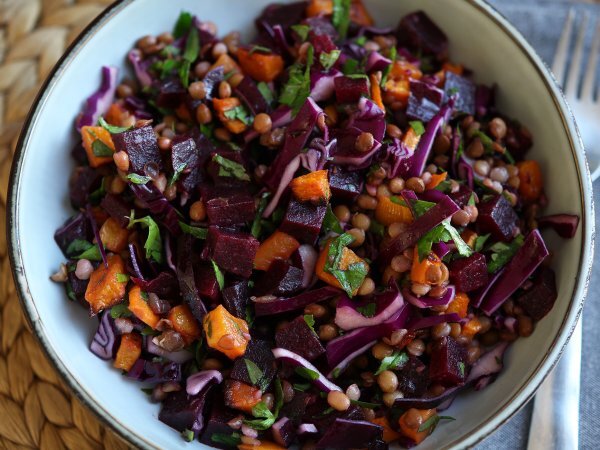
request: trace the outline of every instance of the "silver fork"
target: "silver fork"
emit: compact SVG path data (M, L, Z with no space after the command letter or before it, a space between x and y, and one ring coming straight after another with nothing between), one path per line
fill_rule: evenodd
M527 450L575 450L579 448L579 415L582 327L580 318L560 361L538 390L535 399ZM584 143L590 169L594 180L600 175L600 149L597 144L600 138L600 129L595 122L600 119L600 103L595 98L594 93L596 85L596 71L600 46L600 24L596 24L596 30L587 66L581 84L581 78L583 67L585 36L589 19L587 15L583 17L570 67L567 66L575 13L572 9L568 15L556 52L552 69L559 83L563 84L566 97L575 115Z

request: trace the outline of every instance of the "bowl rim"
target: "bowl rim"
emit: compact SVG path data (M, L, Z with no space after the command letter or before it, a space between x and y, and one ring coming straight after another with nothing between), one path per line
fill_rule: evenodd
M595 221L592 182L579 131L573 114L554 76L538 54L517 29L504 16L485 0L466 0L469 4L495 23L498 28L517 45L527 57L541 78L559 113L570 143L570 149L576 168L579 185L582 215L580 219L582 230L582 241L577 275L567 312L563 319L558 332L545 355L529 378L522 383L520 389L503 403L495 414L468 435L446 444L444 448L469 448L480 442L504 424L527 404L559 359L580 317L590 281L594 250ZM10 171L6 223L9 259L18 297L32 331L51 363L78 399L95 414L104 425L109 427L128 443L144 449L159 448L144 437L117 420L109 411L94 401L92 396L83 388L64 362L57 355L46 336L43 323L37 311L34 300L30 292L19 243L20 235L18 228L19 181L21 177L24 158L33 127L45 101L52 93L54 86L79 52L94 35L134 0L116 0L103 11L75 38L55 65L42 85L30 109L19 136Z

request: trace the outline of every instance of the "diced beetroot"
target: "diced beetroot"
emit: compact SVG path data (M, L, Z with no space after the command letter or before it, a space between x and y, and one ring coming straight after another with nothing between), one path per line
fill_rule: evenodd
M287 261L280 259L276 259L271 264L268 271L263 274L256 282L253 291L254 295L259 296L271 295L282 296L289 296L294 294L299 291L302 287L304 272L302 269L290 265Z
M253 115L261 113L270 111L270 106L259 90L255 81L250 77L244 77L243 79L234 90L237 95L245 104Z
M173 140L171 155L171 163L174 172L185 166L179 178L178 185L188 192L193 191L196 187L205 177L204 170L207 161L210 155L216 149L213 143L205 136L194 129L191 133L189 137L183 136L176 136Z
M369 447L373 442L377 442L382 439L383 431L383 427L368 421L360 420L352 420L336 418L331 425L324 430L324 434L320 440L316 443L316 448L362 448Z
M321 53L331 53L332 51L337 49L337 47L330 36L328 34L316 33L312 30L309 35L309 42L313 45L314 51L317 56Z
M140 287L144 291L148 293L152 292L156 294L161 298L169 298L178 294L179 290L178 281L175 275L172 272L165 271L161 272L155 277L151 279L142 279L132 276L131 281Z
M468 257L453 260L450 265L450 280L459 292L469 292L477 289L485 285L488 280L488 273L485 255L477 252Z
M458 206L462 208L467 205L473 193L472 189L466 184L461 184L458 191L454 193L449 193L448 195Z
M226 287L222 290L222 302L224 307L233 315L239 318L246 319L246 309L249 302L248 282L244 280L236 282L230 286Z
M172 393L163 401L161 410L158 417L160 421L181 432L187 429L193 431L196 436L201 433L204 427L204 412L207 406L208 401L207 397L210 395L211 387L210 387L193 396L188 395L185 390Z
M195 281L195 269L198 265L198 255L194 250L192 244L193 240L192 236L188 234L184 234L177 239L177 260L176 262L177 276L182 299L189 307L195 318L201 323L203 318L207 311L198 291L197 283ZM136 254L134 250L133 254Z
M296 428L292 420L286 417L282 417L274 423L271 429L274 441L280 445L287 447L291 446L293 442L296 438Z
M201 263L194 267L195 282L199 293L202 297L211 300L213 303L217 301L220 295L220 288L213 268L211 264Z
M447 336L435 342L433 346L431 356L429 368L429 377L433 382L437 382L447 387L454 386L459 384L465 381L466 367L466 350L451 337Z
M65 282L65 286L67 290L67 295L71 300L75 300L82 304L84 307L88 308L89 304L85 300L85 294L89 281L90 280L82 280L77 277L74 270L69 272L68 273L68 279L66 284ZM74 265L77 263L73 260L72 264Z
M150 125L121 133L112 135L113 142L115 146L116 151L123 151L127 153L130 161L130 172L134 172L143 175L145 166L151 163L156 164L157 168L162 170L162 158L157 143L157 139L153 129Z
M131 207L121 198L123 197L113 194L108 194L101 200L101 206L111 217L117 221L122 228L124 228L128 225L129 221L129 217L131 213Z
M398 43L405 46L422 51L428 54L432 54L436 56L441 60L447 55L448 49L448 39L442 30L422 11L418 11L407 15L400 21L397 32Z
M277 346L291 351L310 361L314 360L325 352L325 350L316 334L307 324L303 316L299 316L285 326L281 328L276 332L275 339Z
M255 215L255 203L253 197L247 194L230 197L219 197L206 201L206 209L210 225L228 226L233 225L242 224L253 220Z
M211 259L222 269L228 272L247 278L251 276L256 253L260 244L252 235L245 233L223 229L213 226L209 226L206 242L206 246L203 252L204 259Z
M428 378L428 368L417 358L411 356L408 362L397 372L398 380L398 389L407 397L420 397L425 393L429 381Z
M100 187L102 176L99 170L86 166L84 167L77 167L73 172L69 185L69 193L72 206L76 209L83 208L87 204L91 193Z
M157 106L164 108L175 108L184 101L187 93L187 91L180 82L178 78L172 78L160 82L158 87L159 93L156 102Z
M207 422L203 433L200 438L200 442L211 447L223 449L229 449L232 447L223 444L217 439L213 440L212 436L216 434L220 435L240 437L240 433L229 426L227 423L239 415L232 410L225 407L217 401L211 411L210 417Z
M512 240L518 218L513 208L503 195L498 195L485 202L481 202L478 206L479 213L477 223L482 234L487 233L491 233L494 239L506 241Z
M55 232L54 237L55 241L63 253L65 257L74 256L81 252L71 250L70 255L67 250L72 242L77 239L91 241L93 236L90 223L85 214L80 213L75 216L70 218Z
M365 416L362 408L356 405L351 405L347 410L342 412L338 411L334 411L325 415L323 413L329 406L325 399L319 399L309 405L308 405L304 419L306 422L313 423L317 428L320 435L323 435L337 419L356 420L364 420ZM344 448L353 448L351 447L341 447Z
M533 285L516 299L517 304L521 306L530 317L537 321L543 318L552 309L557 297L555 274L553 270L547 267L542 266L539 270L537 274L533 279Z
M207 168L208 173L217 187L224 186L238 186L246 184L246 182L232 176L227 176L219 175L222 169L221 165L214 161L213 158L217 153L210 154L210 156ZM244 165L244 161L240 152L230 151L223 151L218 153L222 158Z
M338 167L335 167L329 170L329 183L333 198L351 201L355 200L362 191L364 177L360 172L356 171L352 172L346 171Z
M475 114L475 106L476 86L472 81L466 78L452 72L446 73L444 89L447 97L458 94L455 107L456 110L467 114Z
M284 403L280 413L281 416L289 417L297 426L301 422L306 413L307 407L316 401L316 397L314 395L303 392L296 392L292 400L288 403Z
M271 383L277 372L275 358L271 350L271 345L266 341L262 340L252 339L248 345L245 354L241 357L235 360L231 373L230 378L258 387L264 392ZM260 380L256 380L254 384L248 372L246 360L252 361L262 371L263 375Z
M368 83L366 77L351 78L347 76L341 76L334 79L336 98L339 103L355 103L363 96L369 96L369 90Z
M284 218L280 226L280 230L298 239L300 242L313 245L316 241L320 232L323 220L327 210L327 206L319 206L308 203L301 203L294 199L291 199Z

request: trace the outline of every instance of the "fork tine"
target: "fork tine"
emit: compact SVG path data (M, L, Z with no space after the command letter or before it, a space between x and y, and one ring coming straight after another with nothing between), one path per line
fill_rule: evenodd
M578 35L575 50L566 83L565 93L569 97L578 98L578 89L582 67L583 54L584 48L586 30L589 17L586 13L583 18Z
M600 23L596 23L596 29L586 72L584 78L581 96L582 100L588 100L593 101L594 89L596 82L596 74L597 70L598 54L600 50Z
M572 31L572 27L575 16L575 11L571 9L568 14L557 48L553 63L552 69L560 85L563 85L567 61L569 47Z

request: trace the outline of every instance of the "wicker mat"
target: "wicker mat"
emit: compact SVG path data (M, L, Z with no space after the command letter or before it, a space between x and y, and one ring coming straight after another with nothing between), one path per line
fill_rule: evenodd
M91 449L128 449L111 431L105 429L88 410L83 407L58 377L29 331L23 317L11 276L6 247L5 221L8 177L13 153L21 126L40 85L67 46L91 20L101 12L111 0L0 0L0 448L11 449L29 448L86 450Z

